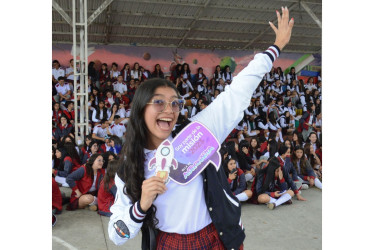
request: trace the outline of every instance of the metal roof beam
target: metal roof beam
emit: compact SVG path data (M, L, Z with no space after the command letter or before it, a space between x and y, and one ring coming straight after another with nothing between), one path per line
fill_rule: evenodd
M192 16L185 16L173 15L169 15L154 13L139 13L127 11L125 12L112 12L113 15L117 15L136 16L153 17L160 18L158 17L168 18L179 19L190 20L194 20L196 19ZM247 24L251 24L268 25L268 23L264 21L260 20L246 20L240 19L218 18L210 18L202 17L195 20L198 21L204 21L221 22L230 23ZM301 24L296 27L305 28L315 28L319 29L318 25L313 25ZM72 10L67 10L70 11Z
M61 15L70 26L72 26L72 21L70 17L68 15L60 6L55 0L52 0L52 5L55 10Z
M186 38L189 34L191 30L194 26L196 22L201 15L204 10L207 6L209 4L210 0L206 0L205 5L204 3L204 7L203 5L194 16L194 19L187 31L187 33L186 31L183 37L178 44L178 47L180 47Z
M204 4L184 3L180 2L160 1L139 0L117 0L120 2L132 3L151 4L162 4L175 6L199 7L204 7ZM214 8L230 10L239 10L250 11L254 11L259 12L257 11L266 12L274 12L274 9L251 8L250 8L243 6L228 6L213 4L215 5L209 5L209 8ZM293 11L294 14L305 13L302 11ZM321 14L323 13L318 13Z
M90 25L104 10L114 1L112 0L105 0L91 15L87 20L87 25Z
M190 29L188 27L158 26L145 25L129 24L116 24L110 26L113 27L135 28L137 28L156 29L175 30L186 30ZM244 33L250 35L259 35L260 33L261 32L239 31L217 29L195 28L194 31L204 32L229 33L238 34L242 34ZM291 36L299 38L321 38L321 36L309 35L300 35L294 34ZM107 26L107 24L105 23L96 23L93 25L102 26ZM66 22L62 21L57 21L52 23L56 24L66 24ZM268 34L263 34L266 35L272 35L274 34L269 32Z
M218 42L237 43L241 43L250 42L250 40L245 40L231 39L215 39L200 37L186 37L185 40L204 41ZM121 34L112 35L115 37L134 38L143 38L168 39L181 39L184 37L179 37L155 36L139 35ZM320 44L306 43L289 43L290 46L321 46ZM52 32L53 35L71 35L71 33L69 32ZM97 36L101 37L106 36L106 34L100 33L91 33L90 36ZM267 41L259 41L255 43L258 44L269 44L269 42Z
M306 0L303 2L310 4L322 5L322 0ZM295 3L299 3L301 1L299 0L279 0L283 2Z
M317 17L309 7L304 1L301 1L300 3L302 6L310 16L317 24L322 30L322 24L318 17Z
M188 45L184 45L179 48L184 49L192 49L190 48L199 49L213 49L230 50L249 51L253 51L253 49L251 49L243 50L242 48L232 47L226 47L222 48L221 46L217 47L211 46L207 46L203 47L203 46ZM136 47L157 47L172 48L176 48L176 45L170 45L151 43L137 43ZM281 52L283 53L304 53L302 54L309 53L321 53L317 50L318 51L312 50L298 50L286 49ZM53 44L72 44L72 42L70 41L52 41ZM116 42L118 43L111 43L111 45L132 46L134 46L129 44L131 43L120 43ZM105 43L101 42L96 42L93 44L100 45L106 45Z

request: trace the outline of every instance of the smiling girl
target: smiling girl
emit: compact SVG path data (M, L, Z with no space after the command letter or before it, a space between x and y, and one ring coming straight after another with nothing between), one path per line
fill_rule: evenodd
M172 180L165 185L164 180L155 175L155 170L148 170L148 163L154 156L158 147L165 139L172 140L171 133L177 121L178 116L184 105L184 101L179 94L174 84L166 80L158 79L151 79L140 85L135 94L132 104L132 109L126 136L126 140L115 181L118 190L115 201L110 210L113 214L110 218L108 229L109 238L116 244L120 245L133 238L142 230L142 236L148 247L159 249L242 249L245 236L244 229L240 219L241 207L239 200L233 195L222 167L217 170L212 164L208 165L201 174L187 185L179 185ZM271 22L270 24L276 34L276 42L263 53L257 54L247 67L243 69L216 99L202 111L189 120L198 121L206 126L221 144L243 117L243 110L248 107L252 94L259 84L265 73L269 72L275 59L279 56L280 51L289 41L294 21L289 21L288 8L282 8L282 18L278 11L278 30ZM153 232L158 229L157 239Z

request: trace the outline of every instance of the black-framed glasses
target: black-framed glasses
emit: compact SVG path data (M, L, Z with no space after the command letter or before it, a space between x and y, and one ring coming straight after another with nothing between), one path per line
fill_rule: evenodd
M170 104L171 108L173 112L178 112L182 111L185 103L185 100L183 99L176 99L170 102L166 101L162 99L154 99L150 102L146 104L152 104L156 111L161 113L162 112L166 109L167 104Z

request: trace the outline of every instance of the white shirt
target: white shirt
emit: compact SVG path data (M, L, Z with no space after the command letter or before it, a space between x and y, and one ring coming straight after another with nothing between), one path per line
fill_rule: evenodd
M57 69L53 68L52 70L52 74L57 81L58 79L58 77L63 76L63 77L65 76L65 72L64 69L61 68Z
M95 122L100 122L103 118L104 113L103 110L100 110L100 112L99 119L96 119L96 115L97 113L96 109L94 109L92 115L92 121Z
M101 126L101 124L99 124L95 126L93 130L93 134L96 134L98 137L103 138L107 135L107 131L106 127L104 130ZM109 131L112 133L110 129L110 128L109 126Z
M134 79L139 79L139 81L142 75L142 73L136 70L135 72L135 70L131 70L131 75L133 78Z
M121 93L121 95L125 93L123 92L127 92L127 85L124 83L115 82L114 84L113 82L113 87L114 91L117 91Z
M70 89L69 85L68 83L64 83L64 86L61 86L58 82L55 86L57 92L63 94L61 95L65 95Z
M74 71L75 70L71 67L68 67L66 70L66 75ZM70 74L72 75L67 76L67 79L72 80L74 80L74 74ZM80 78L80 76L77 76L76 79L79 80ZM77 69L77 73L79 72Z
M215 136L220 144L223 142L227 136L235 127L243 117L244 109L248 107L250 102L252 93L260 82L264 74L269 71L272 66L272 60L265 54L261 53L256 55L254 59L234 79L233 84L226 86L226 91L222 93L209 105L190 120L193 121L198 121L206 126ZM203 179L202 175L198 175L194 180L187 185L179 185L171 180L167 185L167 191L157 197L153 203L157 208L156 216L159 221L158 228L163 231L181 234L188 234L196 232L200 230L212 222L206 206L203 185ZM143 223L137 223L130 218L130 207L132 203L128 196L123 193L124 182L116 175L115 181L118 191L116 195L115 202L110 209L113 214L110 218L108 229L108 234L111 240L118 246L124 243L129 239L120 237L117 233L114 224L119 220L124 221L130 232L130 239L135 237L140 230ZM152 150L144 149L145 156L144 169L144 175L146 180L154 175L154 171L148 171L148 162L155 154L156 150ZM170 135L168 140L172 140Z
M118 71L114 71L112 70L111 69L110 74L112 74L112 77L115 78L117 78L120 74L121 76L121 72L117 70Z
M126 131L125 122L123 123L115 124L113 121L112 124L110 127L111 130L114 136L115 135L119 137L119 138L123 137L123 136ZM127 120L123 120L126 121L127 124Z

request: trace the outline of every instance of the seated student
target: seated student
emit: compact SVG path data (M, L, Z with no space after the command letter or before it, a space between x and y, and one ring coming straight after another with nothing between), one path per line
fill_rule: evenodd
M113 214L110 211L110 207L113 205L115 198L117 190L114 180L118 167L118 162L117 160L113 160L108 163L108 167L106 168L106 172L104 177L100 183L100 187L99 188L97 197L98 209L98 213L101 215L109 217Z
M110 127L110 122L104 119L103 118L100 122L100 124L96 125L93 130L92 137L93 139L98 140L104 142L105 142L105 136L111 136L112 134Z
M62 116L63 112L60 107L60 104L57 102L56 101L53 105L52 110L52 121L55 126L57 126L58 125L60 121L60 117Z
M60 183L61 184L65 187L67 187L66 178L71 172L77 169L80 165L80 161L79 156L75 148L73 143L65 143L64 147L59 147L61 148L56 149L56 158L60 160L60 164L54 169L53 168L52 173L55 177L56 182Z
M104 159L104 163L102 168L105 169L107 168L109 162L114 161L112 160L117 160L120 158L117 155L110 151L108 151L102 154L102 155Z
M68 83L65 83L65 77L61 76L58 78L58 82L55 86L58 96L55 96L55 100L58 102L64 102L68 100L71 100L71 96L72 92L70 88Z
M298 200L305 201L307 200L301 196L301 192L298 190L301 188L302 182L299 181L297 173L294 167L290 158L290 148L286 147L285 145L281 145L278 150L279 154L280 155L276 158L279 160L283 172L287 187L288 188L292 189L292 190L296 195Z
M236 159L239 161L237 162L243 162L243 163L239 165L242 165L247 167L244 169L242 169L245 175L246 182L249 181L253 181L253 179L255 175L255 167L256 167L255 163L252 159L249 153L249 148L250 146L248 141L244 140L242 140L239 144L239 153L236 155L240 158Z
M278 138L281 142L285 141L283 139L282 133L282 129L278 122L277 123L276 117L276 113L277 112L273 111L271 112L270 112L269 116L268 120L269 119L268 123L269 127L269 131L272 132L276 133L276 139L278 142Z
M297 145L302 146L303 146L303 138L301 134L296 131L294 131L292 135L292 142L291 142L293 147L295 148Z
M122 119L119 115L115 115L111 124L110 128L112 132L112 134L118 137L124 142L125 132L126 134L126 128L125 124L127 124L129 119L124 117Z
M74 106L74 102L70 101L66 101L65 104L66 109L63 112L63 113L68 119L68 123L72 124L73 126L74 124L75 115Z
M223 165L231 190L236 197L237 197L239 201L246 201L250 198L252 197L252 191L247 189L246 179L243 170L237 167L237 162L235 158L229 156L229 157L225 159Z
M87 163L83 165L75 171L67 176L66 181L72 190L70 201L66 209L71 211L80 208L84 208L88 205L90 210L95 211L97 210L97 193L100 181L101 181L105 173L105 169L102 169L103 163L103 157L99 154L95 154L90 157Z
M310 163L307 159L304 153L304 149L300 146L296 146L296 147L293 154L292 155L292 162L296 169L298 176L298 177L303 184L302 189L308 189L308 185L312 186L311 187L315 185L317 188L322 189L322 183L316 176Z
M56 129L54 135L55 140L60 141L64 136L69 135L73 137L74 137L73 132L73 126L70 124L68 124L68 118L65 116L67 115L62 114L60 118L59 124L58 124Z
M89 143L88 150L83 154L82 159L82 164L85 164L91 156L97 153L98 153L99 146L98 145L97 141L93 140Z
M98 107L94 110L93 111L92 116L92 120L95 124L96 126L100 121L101 120L107 120L109 118L108 115L107 108L105 106L105 102L103 101L99 101L99 103Z
M302 134L303 136L304 141L306 140L310 133L311 132L314 130L316 120L315 111L315 106L313 103L309 103L307 109L307 111L302 114L304 115L300 118L299 123L298 132Z
M89 146L92 140L92 136L90 135L86 135L84 140L84 144L81 148L80 153L81 151L80 156L82 160L83 155L86 154L89 149Z
M279 162L274 156L269 160L269 164L262 169L258 172L254 182L255 193L258 197L257 199L259 204L267 204L267 207L272 210L277 207L284 203L288 204L292 204L292 197L294 196L294 192L291 190L287 190L286 180L285 180L283 171Z
M311 132L308 137L306 143L310 143L313 147L314 151L318 156L318 157L322 165L322 155L321 144L319 140L318 139L316 132Z
M295 120L291 116L289 111L287 110L280 116L279 121L280 126L282 129L282 134L287 135L288 133L292 133L294 130L295 124Z
M62 196L58 185L54 178L52 176L52 208L53 214L60 214L62 210Z
M119 154L122 147L121 146L121 139L116 136L106 136L105 139L105 143L101 145L99 151L100 153L104 153L110 151L116 154L117 155ZM117 140L117 144L116 142Z
M321 178L322 176L322 165L320 160L314 149L314 148L310 143L306 143L304 146L304 151L306 156L315 172L318 178Z

